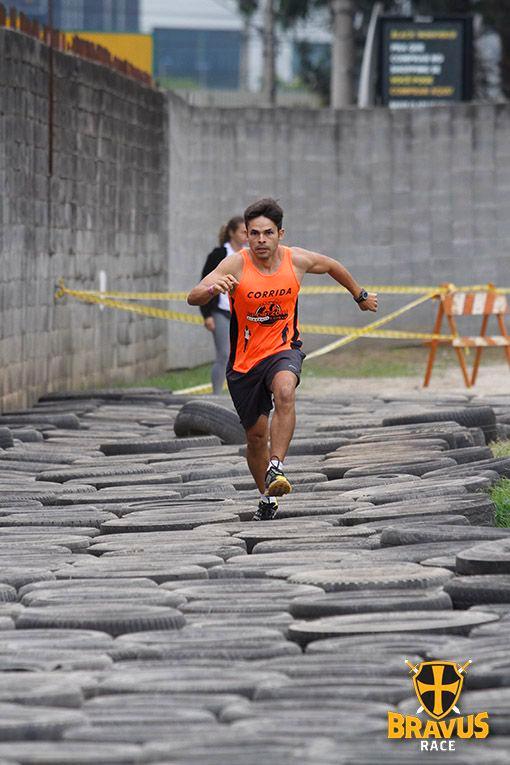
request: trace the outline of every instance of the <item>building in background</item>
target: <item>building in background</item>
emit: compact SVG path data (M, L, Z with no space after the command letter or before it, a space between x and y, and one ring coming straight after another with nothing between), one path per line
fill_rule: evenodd
M17 10L44 24L48 23L49 2L52 9L53 26L63 30L85 30L95 32L138 32L140 24L140 0L16 0L13 4Z
M248 27L238 10L237 0L187 0L183 2L163 0L145 0L142 10L141 26L144 32L154 32L154 75L162 85L187 88L235 90L239 88L255 92L260 89L262 76L262 11L255 15ZM319 46L321 50L330 47L331 36L327 13L321 12L307 22L296 26L292 32L278 31L277 56L277 80L284 86L293 84L299 76L299 44L304 39L309 40L312 46Z
M26 15L42 24L47 24L48 14L48 0L21 0L12 3L12 6L16 8L16 10Z
M209 89L238 89L240 82L240 69L242 42L241 30L219 29L166 28L153 29L154 53L154 75L161 84L171 87L185 87Z
M171 3L149 0L145 5L143 20L144 31L153 31L154 49L154 75L162 85L170 87L228 90L236 90L240 85L243 50L243 25L235 2L217 3L212 0L189 0Z

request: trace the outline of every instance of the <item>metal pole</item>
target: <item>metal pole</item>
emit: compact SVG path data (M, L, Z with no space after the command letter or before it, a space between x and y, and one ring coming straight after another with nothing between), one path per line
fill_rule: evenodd
M330 5L333 18L333 33L332 66L330 104L333 109L343 108L352 104L353 98L352 72L353 62L353 5L352 0L331 0Z
M239 88L244 91L249 91L249 66L250 44L250 37L251 27L249 15L244 15L243 20L243 29L241 35L241 46L239 72Z
M53 45L53 0L48 0L47 10L48 26L50 31L49 38L48 77L48 175L51 177L53 173L53 107L54 85L54 68Z
M373 84L375 67L376 41L375 37L377 25L377 19L383 10L383 6L382 2L375 2L372 9L363 55L358 91L358 107L365 108L371 106L374 102Z
M263 93L265 103L269 106L275 106L276 100L275 54L274 14L274 0L266 0L264 8L263 41L263 57L264 61L263 74Z

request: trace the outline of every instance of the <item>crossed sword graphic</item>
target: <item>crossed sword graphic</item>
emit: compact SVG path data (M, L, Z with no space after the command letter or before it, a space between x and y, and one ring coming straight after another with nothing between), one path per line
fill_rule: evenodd
M457 664L457 669L460 674L462 674L472 662L472 660L468 660L462 667ZM412 672L418 675L418 670L419 664L413 666L406 658L405 662ZM453 710L458 714L460 714L460 711L458 707L454 705ZM425 710L421 705L416 712L418 714Z

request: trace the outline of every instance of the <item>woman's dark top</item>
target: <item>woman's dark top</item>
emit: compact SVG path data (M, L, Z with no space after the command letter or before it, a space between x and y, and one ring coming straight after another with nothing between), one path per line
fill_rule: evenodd
M201 278L202 279L214 270L225 257L227 253L227 250L225 246L217 247L208 255L202 271ZM219 311L218 306L219 296L215 296L211 301L206 304L199 307L202 315L205 319L211 316L213 311ZM227 314L228 312L222 310L221 312Z

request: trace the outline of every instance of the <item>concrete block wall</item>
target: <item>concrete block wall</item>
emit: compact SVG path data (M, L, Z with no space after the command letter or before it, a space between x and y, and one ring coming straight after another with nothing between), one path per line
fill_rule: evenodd
M197 281L206 254L214 245L218 225L262 195L279 198L285 212L286 242L319 251L343 262L363 284L473 284L490 281L510 286L510 105L471 104L413 110L373 110L242 109L194 108L169 95L169 169L170 282L173 289L187 289ZM375 317L360 313L349 297L301 297L300 321L327 324L364 324ZM211 337L198 327L169 323L170 360L173 366L194 365L211 357ZM437 304L430 303L388 326L426 331L431 327ZM381 315L412 300L413 296L381 296ZM305 336L305 350L329 343L329 336ZM328 284L328 277L306 277L306 284Z
M99 289L98 272L105 270L109 290L161 291L167 283L167 144L166 107L163 95L99 65L66 54L54 53L53 174L47 174L50 132L48 94L49 54L48 47L21 33L0 28L0 180L3 192L0 202L0 403L3 411L28 405L46 391L105 385L157 373L166 367L166 324L162 321L82 304L67 298L54 304L55 283L60 276L75 289Z
M54 55L53 172L48 176L49 126L48 90L49 54L47 47L19 32L0 29L0 242L0 407L5 410L27 405L47 391L133 381L168 368L192 366L212 358L212 338L203 328L86 306L68 298L55 304L52 296L59 276L75 288L97 289L99 271L105 271L109 290L138 291L189 290L198 280L206 254L215 246L219 225L262 195L279 197L285 212L286 242L316 250L341 260L363 284L510 283L510 105L471 104L416 110L399 110L228 109L191 107L172 93L167 97L96 64L60 52ZM348 297L301 297L300 321L327 324L363 324L370 320ZM430 305L393 324L396 328L429 329L436 307ZM382 296L381 315L408 301L408 297ZM330 336L305 336L305 350L330 342ZM306 284L328 284L327 277L306 277ZM174 307L199 313L176 302Z

